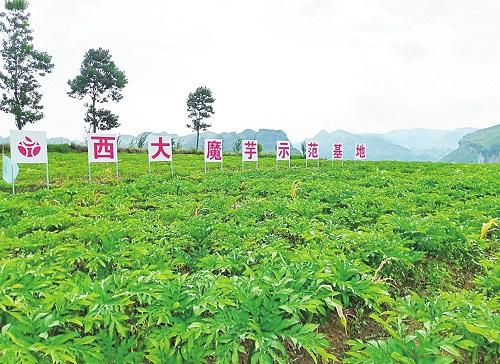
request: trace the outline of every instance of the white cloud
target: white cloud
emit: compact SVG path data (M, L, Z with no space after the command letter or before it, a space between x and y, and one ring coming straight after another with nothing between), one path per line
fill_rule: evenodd
M123 0L31 0L31 9L36 45L54 56L55 71L43 81L44 101L46 118L31 128L48 130L49 136L80 137L83 133L83 103L67 97L67 80L75 76L87 48L103 46L110 49L117 65L125 71L129 79L123 102L109 107L119 114L122 124L119 133L138 133L146 129L187 134L185 103L188 93L201 84L213 89L216 99L213 131L241 130L248 128L282 128L295 140L312 135L321 129L331 130L341 128L355 131L378 132L393 128L424 127L452 128L466 126L488 126L500 120L499 96L500 90L499 2L484 0L472 1L464 0L352 0L348 1L308 0L256 0L249 2L225 0L210 1L194 0L175 1L153 0L142 2ZM14 124L10 116L3 114L0 126L0 135L6 135Z

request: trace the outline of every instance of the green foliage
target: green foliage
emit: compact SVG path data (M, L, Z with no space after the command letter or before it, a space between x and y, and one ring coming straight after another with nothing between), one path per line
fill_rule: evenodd
M50 153L52 190L43 189L43 165L23 168L18 181L19 194L11 197L8 184L0 184L0 362L60 363L290 363L294 362L397 363L494 363L498 358L498 232L493 223L480 240L482 224L500 216L500 203L493 187L498 179L496 166L481 165L459 166L442 164L370 163L345 162L342 166L323 161L320 169L306 170L304 159L293 159L291 169L276 171L274 158L260 158L260 169L241 173L241 156L225 156L225 170L202 174L202 155L186 154L175 156L176 177L171 178L163 165L157 164L149 176L146 153L120 154L120 180L116 182L113 166L95 165L95 184L86 183L86 153ZM361 328L373 327L368 334Z
M215 113L213 109L213 104L215 100L210 89L206 87L198 87L194 92L189 94L187 101L187 107L188 117L191 121L186 126L196 132L196 149L199 149L199 135L200 131L205 131L212 125L204 122L203 120L211 117Z
M236 154L237 153L241 152L242 148L242 140L243 139L239 138L234 142L233 149L233 150Z
M71 90L67 93L71 97L81 100L88 97L90 102L85 103L86 113L84 120L89 126L89 131L95 132L98 130L109 130L121 126L118 122L118 116L114 114L110 111L102 108L97 108L97 104L102 104L111 101L119 102L123 97L121 93L128 82L124 72L119 69L113 61L109 50L100 48L88 50L85 55L80 70L80 74L73 79L68 81Z
M433 299L425 299L415 295L400 300L392 311L383 312L384 318L374 313L370 317L383 327L391 337L388 338L365 342L358 340L350 340L351 349L347 354L351 356L345 363L452 363L458 361L477 363L479 353L486 362L494 362L498 357L500 346L499 328L500 328L499 304L498 300L488 300L483 296L462 292L453 294L442 293Z
M2 94L0 101L0 111L14 115L16 127L21 130L25 125L41 120L43 116L42 95L39 90L40 88L39 77L44 77L47 73L51 73L54 66L51 62L51 56L44 52L38 51L34 48L32 35L33 31L30 27L29 20L30 16L27 12L28 2L24 0L10 0L5 2L6 12L0 13L0 31L4 37L2 44L1 54L3 62L3 71L0 71L0 87Z

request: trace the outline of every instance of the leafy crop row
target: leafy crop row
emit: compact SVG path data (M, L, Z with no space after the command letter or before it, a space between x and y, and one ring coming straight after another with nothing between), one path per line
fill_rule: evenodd
M498 248L500 232L494 219L500 216L498 166L457 166L442 164L358 163L306 169L272 169L274 161L262 159L261 170L235 173L240 159L227 157L227 171L204 174L192 168L200 156L178 156L176 177L171 178L157 168L152 176L142 175L137 166L143 155L129 155L121 162L122 178L115 182L112 171L104 167L96 172L98 184L83 183L85 164L80 168L81 154L51 155L54 185L50 191L36 188L27 176L37 178L40 171L34 168L25 171L19 189L26 191L12 197L4 184L0 193L0 363L203 363L276 363L296 362L407 363L496 362L499 353Z

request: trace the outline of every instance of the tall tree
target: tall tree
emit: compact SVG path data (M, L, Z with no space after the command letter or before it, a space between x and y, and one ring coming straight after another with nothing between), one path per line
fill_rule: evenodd
M112 101L119 102L123 97L121 93L128 82L124 72L119 69L112 60L109 50L99 49L91 49L86 52L83 62L80 68L80 74L73 79L68 81L71 91L68 92L68 96L81 100L88 96L89 102L85 102L86 112L84 121L89 124L88 131L94 133L98 130L109 130L120 126L118 116L114 114L109 110L102 108L97 108L97 104L103 104Z
M3 35L2 48L0 52L3 60L3 71L0 69L0 88L2 92L0 103L0 110L14 115L16 127L21 130L25 125L41 120L44 115L42 111L40 85L38 78L52 72L54 66L51 62L51 56L44 52L38 51L34 48L32 30L29 23L30 14L27 12L28 4L27 0L6 0L5 5L6 12L0 13L0 31Z
M186 126L197 133L196 144L196 149L199 149L199 138L200 130L204 131L212 125L204 122L203 119L209 119L214 113L212 104L216 101L215 100L212 95L212 91L206 87L198 87L194 93L190 93L187 100L187 106L188 118L192 120Z

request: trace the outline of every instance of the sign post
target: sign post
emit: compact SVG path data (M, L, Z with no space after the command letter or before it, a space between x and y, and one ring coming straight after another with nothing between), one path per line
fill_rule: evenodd
M242 170L244 170L244 163L247 162L255 162L258 170L259 165L258 162L259 162L258 149L258 144L257 140L242 140Z
M46 164L46 184L48 190L50 187L48 164L48 158L46 132L18 130L12 130L10 134L11 164L11 173L14 177L14 164ZM14 195L15 193L15 177L12 180L12 189Z
M148 160L149 172L151 175L151 162L170 162L170 171L172 178L174 174L173 165L173 158L172 143L171 138L165 135L159 135L150 137L148 143Z
M276 169L278 169L278 162L281 161L288 161L288 166L290 169L291 165L291 145L290 141L277 141L276 158Z
M222 172L223 168L223 143L221 139L205 139L204 144L204 170L207 174L207 163L220 163L220 168Z
M91 168L91 163L115 163L116 167L116 178L119 179L118 160L118 136L113 134L104 134L92 133L87 135L88 141L88 167L89 183L93 182L92 181Z
M354 155L355 160L362 160L366 161L367 157L366 148L366 144L364 143L357 143L355 147L355 157Z
M317 165L319 168L319 145L318 143L314 141L310 141L306 146L306 167L308 167L308 161L311 160L315 160L317 161Z
M333 165L335 160L341 160L343 166L343 143L335 143L333 144L332 153L332 167Z

